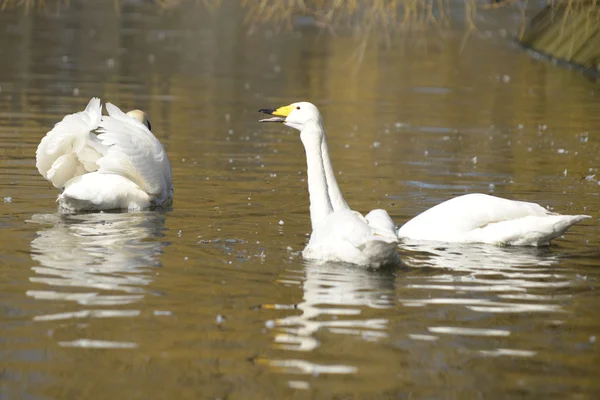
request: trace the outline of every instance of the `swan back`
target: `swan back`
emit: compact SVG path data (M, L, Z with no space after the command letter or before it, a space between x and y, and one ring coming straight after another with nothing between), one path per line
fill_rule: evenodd
M41 141L36 152L36 165L41 175L62 191L58 198L60 209L68 211L122 209L139 210L154 206L164 206L169 204L173 196L171 169L167 156L162 145L150 130L150 123L146 114L138 110L126 114L110 103L105 104L109 115L102 117L100 99L92 98L84 111L68 115L51 130Z
M106 108L110 116L103 116L99 124L99 133L98 137L104 145L108 147L107 154L98 161L100 173L118 174L131 180L147 193L156 197L156 204L164 202L172 193L172 178L170 164L165 151L161 143L150 131L147 126L138 120L125 114L117 107L110 103L106 103Z
M412 237L427 235L436 235L441 236L450 235L460 232L465 232L480 228L492 223L516 219L528 216L544 216L553 214L537 204L510 200L483 194L475 193L456 197L441 203L427 210L405 223L399 230L399 236Z
M535 203L510 200L484 194L475 193L457 197L439 204L411 219L398 230L398 237L419 240L454 242L484 243L506 245L530 245L535 246L546 245L554 238L562 234L571 226L589 217L584 215L566 216L554 213Z

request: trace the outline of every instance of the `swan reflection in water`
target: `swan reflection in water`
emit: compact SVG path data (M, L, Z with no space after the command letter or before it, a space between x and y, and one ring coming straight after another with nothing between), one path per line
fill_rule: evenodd
M276 348L288 351L310 352L321 346L314 334L322 329L334 334L354 335L364 340L379 340L391 334L402 337L402 329L407 329L404 334L413 340L437 341L438 335L503 337L512 334L505 326L496 326L492 320L469 318L475 314L514 313L530 316L532 312L551 313L562 312L559 296L534 293L570 285L570 280L555 269L560 257L547 249L501 248L496 246L406 242L400 250L404 264L409 270L374 270L336 264L306 264L300 275L290 272L278 280L282 284L302 286L303 300L295 306L269 305L265 308L293 310L291 315L271 322ZM314 363L294 356L283 359L262 359L258 361L280 372L312 374L353 374L358 368L351 365ZM415 325L389 327L388 317L396 318L395 311L376 312L378 308L391 309L399 305L407 307L462 308L465 321L429 319L425 315L437 316L437 313L415 315ZM531 356L535 354L525 349L499 348L480 350L482 355L505 355ZM398 271L403 275L396 280Z
M488 292L527 292L528 288L559 287L569 285L569 280L552 267L559 262L559 257L548 249L538 248L524 248L500 247L487 245L410 242L404 242L401 250L403 263L410 267L424 267L441 268L444 272L433 275L414 277L420 281L428 281L431 285L421 285L420 288L475 292L479 291Z
M141 300L155 273L149 267L160 265L158 257L167 243L153 240L162 236L165 218L163 214L152 212L140 213L96 213L67 215L53 214L35 214L27 222L43 225L31 243L31 258L41 265L32 267L35 276L29 278L32 283L48 285L48 290L27 290L27 296L42 300L62 300L73 301L82 305L117 305L128 304ZM41 316L37 319L50 318L52 316Z
M280 305L264 305L263 308L287 309L294 310L293 314L273 321L276 349L309 352L319 347L319 342L315 336L318 331L325 330L331 333L356 336L368 341L375 341L388 336L388 319L380 316L386 315L385 311L379 312L378 309L388 309L395 306L395 269L386 269L374 270L356 266L330 263L320 264L305 261L305 269L301 271L289 271L278 279L277 283L289 285L300 285L303 290L302 302L292 306ZM356 372L356 367L349 365L319 364L299 359L289 358L280 360L264 359L257 361L284 372L315 374L344 374Z
M526 291L531 288L549 288L569 285L569 280L550 267L559 262L558 257L546 249L503 248L489 245L470 245L415 242L405 242L401 250L403 264L416 269L402 278L402 288L448 291L455 293L455 298L464 296L465 292L477 292L492 293L499 298L510 299L512 304L485 302L500 309L531 311L538 309L546 311L556 311L556 306L549 304L528 305L515 303L511 300L533 298ZM303 301L295 306L302 313L275 320L275 325L278 329L275 340L279 348L288 350L313 351L319 344L313 334L322 329L335 333L358 335L370 341L387 336L387 320L383 318L361 318L364 308L393 308L398 300L395 285L395 269L375 270L337 264L316 264L306 263L304 277L290 274L279 279L280 283L303 285ZM401 303L408 305L438 301L429 293L422 299L400 299ZM473 303L481 303L482 299L470 298ZM422 267L429 267L424 274L420 273ZM456 299L466 305L464 299ZM415 294L423 293L414 289ZM273 306L280 309L286 306Z
M503 247L485 244L472 244L450 243L405 240L399 245L403 263L412 267L421 267L426 266L448 268L461 271L504 270L513 267L546 267L558 263L558 257L547 248L541 247Z
M427 331L408 335L415 340L438 340L438 335L507 337L512 333L510 328L494 319L495 314L530 316L534 313L550 314L564 312L560 303L567 297L556 294L556 289L571 285L571 280L555 266L561 259L547 248L517 248L480 245L413 242L404 242L401 249L403 262L410 267L431 267L426 274L407 276L405 285L398 290L398 302L407 307L453 308L456 316L456 309L465 308L465 320L437 321L427 326ZM491 350L480 350L483 355L506 355L531 356L536 353L527 350L498 348ZM441 322L443 326L434 325Z

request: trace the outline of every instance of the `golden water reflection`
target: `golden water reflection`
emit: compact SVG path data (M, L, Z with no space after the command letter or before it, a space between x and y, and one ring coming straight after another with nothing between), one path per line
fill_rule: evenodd
M441 269L440 273L415 283L407 282L406 287L431 293L459 293L451 298L433 296L429 298L407 299L398 299L404 306L417 307L438 304L446 304L463 305L474 312L491 313L530 313L534 312L553 313L563 311L561 306L553 303L558 300L565 300L566 296L556 295L537 295L529 292L533 290L554 290L567 287L571 284L569 277L553 266L560 262L560 258L547 249L527 248L506 248L493 246L466 244L431 243L414 241L408 241L403 244L403 261L408 265L414 267L429 267ZM475 297L476 293L493 293L496 299Z
M282 277L279 281L288 282L298 279L303 291L303 301L294 306L301 314L277 319L275 324L279 332L275 336L276 347L288 350L311 351L320 345L313 335L318 331L323 330L339 334L357 335L366 340L375 340L386 336L387 322L386 318L361 318L363 307L382 309L393 307L394 281L391 271L372 271L356 267L331 264L322 265L307 263L304 276L298 277L291 275Z
M436 32L388 48L375 40L367 48L358 75L352 76L352 57L359 43L351 37L305 30L289 35L265 31L247 36L239 3L226 1L218 14L206 14L191 1L160 17L148 2L129 2L117 19L111 2L81 2L59 16L0 13L0 58L12 61L0 63L0 191L12 201L2 203L2 335L8 397L81 398L292 398L300 388L317 398L461 398L468 391L482 397L589 395L598 391L597 367L598 251L600 198L596 181L580 179L595 173L600 161L599 87L578 74L531 59L498 33L500 26L510 35L509 25L485 26L464 44L454 29L442 37ZM437 203L466 192L492 192L503 197L540 203L561 213L585 213L594 216L544 250L409 247L401 250L406 267L391 271L369 271L343 266L314 266L285 251L304 247L310 227L303 149L296 131L257 124L257 109L300 100L314 101L323 113L333 164L343 191L352 208L362 212L381 207L399 224ZM35 149L44 133L66 114L84 107L91 96L148 112L171 161L176 192L172 211L166 214L58 216L54 214L56 193L35 171ZM277 304L271 309L255 309L253 304ZM264 359L266 368L247 361Z
M402 333L394 331L396 324L402 324L401 320L387 318L390 309L406 310L407 315L418 315L420 311L434 314L444 309L452 309L454 313L470 315L467 319L419 320L422 330L407 328L404 333L408 339L417 342L438 342L442 337L453 342L460 342L462 337L473 337L482 342L479 346L473 346L472 353L487 357L533 357L539 352L528 348L508 348L505 340L522 334L514 327L492 319L494 313L510 317L537 313L547 318L554 314L553 323L559 324L565 312L561 304L572 296L563 294L536 294L536 292L564 288L571 284L569 277L556 267L561 257L547 249L505 248L491 246L417 242L405 242L401 250L405 267L391 270L370 270L349 266L328 264L316 266L307 262L303 271L288 270L277 279L278 284L302 287L302 301L292 305L270 305L265 307L290 314L267 323L273 335L274 348L287 354L285 358L274 357L261 359L262 363L279 373L308 375L331 374L358 374L361 367L344 358L311 360L321 343L319 338L341 335L365 342L386 342ZM297 356L296 352L308 353L304 359Z
M87 307L130 305L142 299L147 293L156 273L154 268L160 266L159 257L167 243L155 239L161 237L165 218L162 214L150 212L146 213L97 213L70 215L50 214L35 214L27 222L41 226L31 244L31 258L40 265L31 268L34 275L28 279L36 289L28 289L26 295L39 300L74 302ZM94 308L57 314L36 316L35 320L51 320L77 318L133 317L139 314L139 310L127 310L117 309L101 310Z
M388 320L384 317L371 317L365 314L365 310L383 311L395 307L394 296L395 285L393 269L373 270L348 265L332 264L320 264L305 262L303 271L288 270L277 279L278 284L300 286L303 292L302 301L294 305L271 305L267 307L283 310L290 309L295 313L267 323L273 330L275 348L283 351L306 352L314 352L321 344L316 336L325 332L337 335L348 335L357 337L364 341L375 342L388 337ZM290 358L262 360L269 366L281 372L308 374L351 374L358 371L358 366L331 363L325 364L296 359L290 353Z

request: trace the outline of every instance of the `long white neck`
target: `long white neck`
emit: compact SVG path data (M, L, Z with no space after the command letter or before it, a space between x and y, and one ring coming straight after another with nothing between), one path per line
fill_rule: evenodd
M329 197L334 211L337 211L349 208L344 198L338 185L329 155L328 148L325 137L324 131L321 126L321 130L323 133L323 138L321 142L321 154L322 158L327 181L327 185Z
M325 140L322 134L322 129L316 124L312 124L305 127L300 136L306 152L307 166L308 187L309 193L311 222L313 230L325 217L333 211L328 192L328 185L321 152L321 142Z

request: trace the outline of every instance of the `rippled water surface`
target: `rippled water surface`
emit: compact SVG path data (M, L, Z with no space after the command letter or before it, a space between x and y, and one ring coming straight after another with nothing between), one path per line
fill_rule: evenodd
M243 12L230 1L212 15L196 4L158 15L152 6L126 2L117 18L111 2L74 3L61 14L7 12L0 14L0 223L0 399L216 398L477 398L552 397L597 398L600 327L598 283L600 276L600 187L594 174L600 166L600 91L598 85L580 74L529 58L509 38L518 22L509 14L504 22L480 21L480 29L466 40L461 29L384 44L371 40L358 67L355 59L360 43L343 34L333 36L305 28L279 35L265 28L248 37ZM593 216L545 249L403 244L401 269L368 270L344 265L319 266L303 261L299 255L310 229L304 153L297 132L284 127L258 124L258 108L284 105L296 100L311 100L322 109L334 166L347 200L356 211L385 207L399 224L436 203L461 193L480 192L536 202L562 213L586 213ZM34 157L38 141L63 115L82 109L93 95L127 109L141 108L149 112L154 131L166 147L174 172L175 198L172 210L161 212L58 215L55 190L36 173Z

